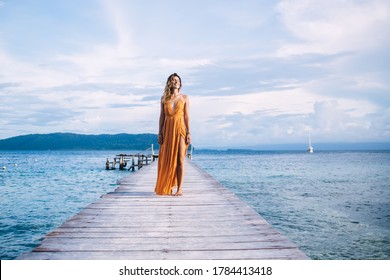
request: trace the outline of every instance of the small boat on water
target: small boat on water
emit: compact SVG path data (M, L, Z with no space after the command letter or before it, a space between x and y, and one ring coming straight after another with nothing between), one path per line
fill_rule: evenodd
M314 149L312 145L311 144L311 132L309 129L309 145L307 149L308 154L309 153L313 153L314 151Z

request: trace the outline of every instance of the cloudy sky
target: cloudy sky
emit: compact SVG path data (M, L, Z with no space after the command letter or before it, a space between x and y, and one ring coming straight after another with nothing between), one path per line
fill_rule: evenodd
M88 134L145 133L158 133L159 102L167 77L175 71L181 76L183 83L182 91L190 96L191 131L194 145L202 147L235 147L279 143L306 143L310 129L314 142L390 142L390 0L283 0L279 1L261 0L200 0L194 1L158 0L66 0L0 0L0 139L34 133L69 132Z

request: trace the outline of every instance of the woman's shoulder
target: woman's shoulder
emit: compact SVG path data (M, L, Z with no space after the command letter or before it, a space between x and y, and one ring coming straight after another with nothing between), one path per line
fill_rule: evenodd
M189 99L188 95L184 94L182 94L181 97L183 100L184 101L190 100Z

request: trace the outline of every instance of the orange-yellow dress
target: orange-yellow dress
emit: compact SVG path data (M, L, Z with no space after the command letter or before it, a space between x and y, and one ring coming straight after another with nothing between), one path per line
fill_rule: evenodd
M180 137L186 138L186 128L184 120L184 103L181 98L177 103L175 108L172 108L169 103L165 103L164 109L165 117L163 129L163 143L160 147L158 161L158 169L157 180L155 190L156 194L161 195L171 195L173 187L177 186L177 167L179 147Z

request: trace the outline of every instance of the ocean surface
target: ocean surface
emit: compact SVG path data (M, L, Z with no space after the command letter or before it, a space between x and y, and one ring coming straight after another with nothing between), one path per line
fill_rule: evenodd
M357 151L317 152L310 154L303 152L250 151L234 150L221 151L209 150L195 150L193 157L193 161L250 205L278 230L299 246L311 259L390 259L390 151ZM111 160L118 152L112 151L0 151L0 259L12 259L38 245L43 236L104 194L115 189L117 181L125 176L131 175L130 171L105 170L105 162L107 158Z

